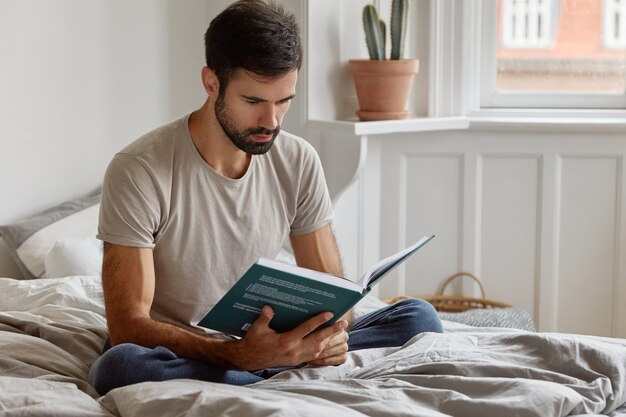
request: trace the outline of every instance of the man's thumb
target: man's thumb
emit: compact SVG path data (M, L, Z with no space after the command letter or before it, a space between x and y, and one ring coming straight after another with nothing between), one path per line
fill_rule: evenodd
M267 326L268 326L274 315L273 309L268 305L265 305L262 309L257 321Z

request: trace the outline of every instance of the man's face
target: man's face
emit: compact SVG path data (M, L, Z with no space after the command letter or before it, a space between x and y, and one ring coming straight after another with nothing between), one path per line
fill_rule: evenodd
M294 95L297 78L297 70L292 71L282 77L271 79L261 77L243 70L237 70L230 79L225 90L221 89L215 104L215 112L217 119L226 135L237 148L249 154L264 154L272 147L275 138L280 130L280 125Z

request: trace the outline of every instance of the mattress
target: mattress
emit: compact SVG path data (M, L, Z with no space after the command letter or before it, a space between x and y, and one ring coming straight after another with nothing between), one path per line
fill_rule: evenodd
M593 415L626 416L626 340L557 333L538 333L513 329L468 326L445 321L443 334L421 333L399 348L369 349L350 353L347 363L336 367L306 367L281 373L274 378L244 387L190 380L178 380L142 383L113 390L101 398L86 381L89 367L98 356L107 334L100 280L96 275L24 281L0 277L0 414L26 416L207 416L431 416L554 416Z

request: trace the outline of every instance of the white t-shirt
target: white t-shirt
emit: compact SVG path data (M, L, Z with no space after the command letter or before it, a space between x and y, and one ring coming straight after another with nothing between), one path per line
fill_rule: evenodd
M301 138L282 131L277 137L270 151L262 155L253 155L247 171L241 179L230 179L216 172L204 161L194 145L189 131L187 115L143 136L115 155L106 172L100 214L98 238L106 242L125 246L153 248L155 272L155 293L150 315L155 319L193 327L251 265L260 257L275 258L288 236L314 232L332 221L333 211L320 161L313 147Z

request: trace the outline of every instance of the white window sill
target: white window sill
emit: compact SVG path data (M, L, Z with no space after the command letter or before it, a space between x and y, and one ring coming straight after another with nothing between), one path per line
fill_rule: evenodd
M360 136L396 133L434 131L440 131L466 129L470 126L468 117L424 117L399 120L373 121L364 122L356 120L333 121L319 120L308 120L308 127L316 130L329 131Z
M470 129L492 130L538 130L554 132L570 132L574 131L583 132L587 131L620 132L626 131L626 110L613 110L537 109L488 109L469 113Z
M366 136L383 134L474 129L479 130L501 130L561 132L626 132L626 110L573 110L551 109L489 109L470 113L468 117L463 116L453 117L422 117L400 120L376 121L364 122L356 120L308 120L308 127L317 130L328 131L355 136Z

